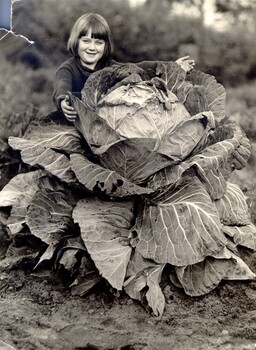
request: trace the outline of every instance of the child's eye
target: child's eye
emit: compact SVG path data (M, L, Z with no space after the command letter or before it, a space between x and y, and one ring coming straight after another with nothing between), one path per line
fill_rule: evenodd
M94 42L98 45L103 45L104 44L104 40L97 40Z
M92 41L89 39L84 38L80 40L85 43L90 43Z

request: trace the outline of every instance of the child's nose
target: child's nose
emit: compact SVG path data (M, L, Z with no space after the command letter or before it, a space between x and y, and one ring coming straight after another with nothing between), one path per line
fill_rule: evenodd
M95 42L93 41L91 41L89 47L91 49L95 49Z

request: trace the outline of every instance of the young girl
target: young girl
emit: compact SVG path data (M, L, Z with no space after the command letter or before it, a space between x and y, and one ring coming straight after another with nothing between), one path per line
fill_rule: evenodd
M56 73L56 77L55 82L53 98L56 105L64 114L67 119L72 122L76 119L77 114L73 107L69 105L67 93L69 92L81 98L81 91L90 74L95 71L111 65L118 62L112 60L113 46L113 42L111 32L108 23L101 15L89 13L81 16L75 23L72 29L67 45L69 51L73 57L64 62L59 68ZM194 66L195 62L189 59L189 56L185 56L176 61L186 72L190 71ZM146 65L154 64L147 60Z

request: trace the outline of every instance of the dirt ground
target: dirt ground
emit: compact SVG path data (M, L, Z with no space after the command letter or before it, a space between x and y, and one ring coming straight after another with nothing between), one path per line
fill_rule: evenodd
M14 257L20 255L18 247L16 251L12 251L12 255L0 261L0 341L0 350L14 349L31 350L83 350L88 349L111 350L155 350L159 349L188 350L256 350L256 281L246 282L223 282L212 292L202 297L193 298L185 295L182 291L175 287L163 283L162 287L166 298L166 307L162 317L155 317L139 303L130 299L125 294L115 295L103 284L83 298L71 295L60 280L31 276L27 270L15 269L10 271L9 267ZM254 223L256 216L256 207L254 197L254 176L252 168L240 172L234 179L248 195ZM249 256L247 262L256 273L256 254ZM7 347L7 343L14 348Z
M95 291L84 298L71 296L61 285L27 275L19 270L8 273L2 273L0 284L1 291L0 306L0 339L16 349L33 350L44 350L48 349L65 350L99 349L142 350L168 349L183 350L203 350L207 349L240 350L256 349L256 282L224 282L214 291L203 297L192 298L185 295L179 290L171 286L165 286L164 291L166 298L166 308L163 317L154 317L138 303L134 302L125 295L114 296L105 288Z

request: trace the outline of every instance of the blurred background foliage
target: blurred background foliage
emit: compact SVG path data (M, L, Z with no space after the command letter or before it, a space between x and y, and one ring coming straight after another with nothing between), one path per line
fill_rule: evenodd
M9 44L1 40L0 51L0 90L1 94L0 105L0 184L5 181L6 173L3 169L12 157L8 151L7 139L9 135L21 135L29 121L37 114L46 114L54 109L52 98L54 74L59 65L70 56L65 48L72 26L78 17L87 12L101 13L109 23L112 30L115 44L115 59L124 62L136 62L146 60L173 60L188 54L196 60L196 68L214 76L227 88L227 113L237 119L252 140L256 141L256 124L254 116L256 111L255 87L256 69L256 47L255 43L256 25L256 0L141 0L136 7L134 0L23 0L14 2L13 8L12 29L15 34L20 34L35 43L30 45ZM210 2L216 18L209 26L208 19L208 7ZM26 41L21 37L17 37L20 41Z
M214 25L208 26L206 15L208 0L148 0L140 1L140 6L131 6L129 0L71 0L61 0L57 1L49 0L22 0L14 3L13 26L14 32L22 34L36 43L32 46L19 54L9 53L8 58L14 61L20 61L35 69L46 67L56 67L67 57L66 44L72 26L77 18L85 12L96 12L102 14L108 21L113 33L115 45L115 59L122 61L131 61L135 62L147 59L156 60L175 60L180 54L180 48L183 47L182 53L187 53L185 46L190 54L191 47L197 61L197 67L212 73L223 83L231 85L238 85L250 79L256 78L256 48L254 43L256 30L256 3L253 7L254 0L210 0L214 5L213 9L218 14L222 14L226 27L220 31ZM183 4L184 8L178 13L174 10L177 4Z

